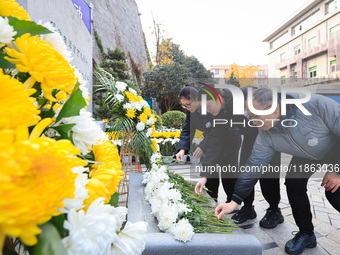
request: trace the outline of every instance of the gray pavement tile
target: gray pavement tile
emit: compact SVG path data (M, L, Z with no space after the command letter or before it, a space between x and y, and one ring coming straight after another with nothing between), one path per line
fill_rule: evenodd
M331 217L330 221L331 219L331 223L334 227L339 228L340 228L340 220L332 219Z
M338 212L334 213L336 214L332 214L330 213L329 215L330 219L340 220L340 213Z
M325 236L326 236L331 233L333 233L335 229L334 226L333 226L329 224L323 223L318 224L315 228L314 228L316 232L317 232Z
M330 224L330 222L329 218L328 213L323 212L319 211L315 211L315 216L316 218L325 222L329 224Z
M340 244L326 237L321 237L323 238L318 238L317 241L319 245L320 246L330 254L335 255L339 254L340 248Z
M326 212L324 213L329 213L333 214L338 213L334 208L329 208L317 206L313 205L315 206L313 206L315 211Z
M272 254L278 255L282 255L286 254L286 253L282 251L279 247L274 247L276 248L273 248L265 250L262 251L262 255L274 255Z
M334 241L335 242L340 244L340 230L338 229L336 230L335 230L331 233L327 235L327 239L328 238Z

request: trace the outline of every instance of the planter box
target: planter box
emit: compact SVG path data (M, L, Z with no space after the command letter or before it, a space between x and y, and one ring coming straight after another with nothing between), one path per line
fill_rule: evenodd
M232 255L247 255L251 254L253 255L262 254L262 248L258 239L251 235L244 234L239 230L234 230L235 234L200 233L194 235L190 242L185 243L175 240L171 234L161 232L158 227L158 223L154 216L151 213L150 203L145 200L144 187L145 187L142 183L142 173L130 173L129 186L128 209L128 221L135 222L145 220L148 224L148 231L146 239L146 246L143 255L160 255L164 254L168 255L179 254L191 255L196 254Z

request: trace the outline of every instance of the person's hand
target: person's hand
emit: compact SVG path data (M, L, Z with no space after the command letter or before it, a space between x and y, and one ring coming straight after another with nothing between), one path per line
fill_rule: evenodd
M193 154L194 158L198 159L199 158L203 155L203 150L199 147L197 147Z
M339 188L340 184L340 175L334 172L327 172L325 175L321 184L321 186L324 186L327 192L328 191L332 190L330 191L333 193Z
M197 183L195 187L195 193L199 194L203 194L203 188L205 185L207 181L207 177L202 177Z
M181 149L176 155L176 159L179 161L185 162L184 161L185 149Z
M220 219L226 214L228 214L232 212L237 208L238 204L236 202L232 201L228 203L220 203L215 209L215 216L219 219Z

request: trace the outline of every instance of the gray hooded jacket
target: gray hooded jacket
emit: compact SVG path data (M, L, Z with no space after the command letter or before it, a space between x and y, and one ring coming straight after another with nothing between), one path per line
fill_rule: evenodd
M243 178L238 179L233 194L232 200L240 204L244 198L248 196L261 174L261 167L268 164L276 151L286 153L297 157L315 160L322 160L330 153L334 153L333 149L336 144L339 144L340 138L340 104L329 98L319 95L312 95L311 99L303 105L312 115L306 115L298 108L294 105L287 105L287 115L281 116L281 120L285 126L293 126L297 123L296 127L284 127L281 122L272 128L266 131L260 129L251 154L246 163L244 169L253 169L250 172L242 173ZM300 98L296 93L289 95L294 98ZM289 121L290 118L297 122ZM340 152L337 152L340 156Z

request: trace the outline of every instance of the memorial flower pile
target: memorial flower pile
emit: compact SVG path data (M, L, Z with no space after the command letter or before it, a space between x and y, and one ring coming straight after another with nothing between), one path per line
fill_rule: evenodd
M180 176L169 171L167 166L163 165L159 152L154 152L151 158L152 168L144 174L143 183L146 184L144 192L147 200L151 205L152 214L156 217L159 223L158 226L161 231L167 232L172 234L176 240L184 242L190 241L195 233L204 233L208 232L221 233L231 233L236 226L231 219L225 219L217 220L213 210L214 206L210 205L213 200L210 197L197 195L194 191L195 185L186 181Z
M123 174L117 148L109 141L107 136L95 123L90 113L86 111L88 95L86 84L79 71L70 64L70 53L66 51L61 36L47 24L41 25L31 21L26 11L13 0L0 0L0 178L0 254L48 254L97 254L140 254L144 248L144 236L147 227L146 222L124 223L127 212L126 208L115 207L114 195Z

